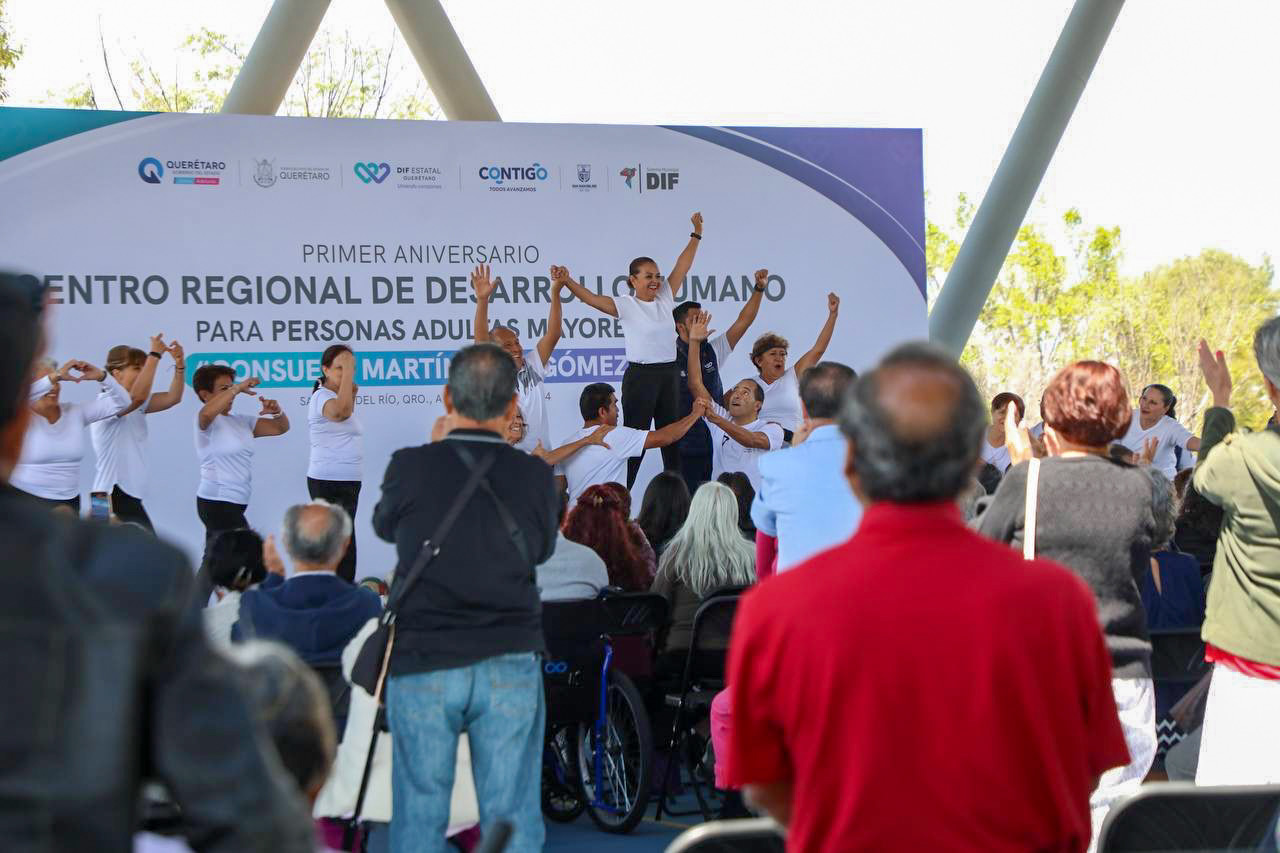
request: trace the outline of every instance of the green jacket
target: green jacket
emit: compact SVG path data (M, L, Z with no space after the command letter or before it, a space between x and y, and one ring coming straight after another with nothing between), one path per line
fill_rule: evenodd
M1225 510L1219 536L1202 635L1206 641L1230 653L1257 662L1280 666L1280 434L1273 430L1247 434L1235 433L1234 417L1228 408L1212 407L1205 414L1201 453L1193 478L1195 489L1207 499Z

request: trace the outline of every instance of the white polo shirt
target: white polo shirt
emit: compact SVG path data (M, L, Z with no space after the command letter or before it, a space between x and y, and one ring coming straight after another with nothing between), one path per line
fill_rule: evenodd
M601 445L589 445L581 449L557 466L557 473L566 477L570 506L574 504L580 495L591 486L609 482L626 483L626 465L628 459L639 456L643 453L648 431L619 426L609 432L605 438L608 448ZM564 439L557 446L563 446L593 433L599 426L585 426Z
M645 303L631 295L613 297L624 334L625 353L628 363L645 364L657 364L675 361L675 340L677 336L673 314L675 303L670 286L664 282L660 287L654 300Z
M92 490L110 493L115 485L131 497L141 500L145 495L148 480L144 449L147 436L146 410L148 403L144 403L124 416L116 415L90 424L90 434L96 457L96 471Z
M1003 474L1011 464L1011 459L1006 443L993 447L984 433L982 441L981 457L983 461L994 466Z
M759 415L760 419L776 423L786 430L793 432L798 429L803 420L803 412L799 395L798 380L794 367L790 367L773 383L768 383L760 376L754 377L764 389L765 399Z
M207 429L200 430L198 416L195 425L195 445L200 464L200 482L196 493L201 498L238 504L248 504L251 493L254 430L258 417L240 414L215 415Z
M535 347L524 354L524 366L517 374L517 402L526 424L525 438L517 445L517 448L530 453L540 441L544 448L550 450L545 394L546 366Z
M1177 421L1167 416L1163 416L1149 429L1143 429L1140 424L1140 412L1134 409L1128 432L1119 440L1121 444L1133 452L1141 454L1147 439L1154 437L1159 440L1152 466L1162 471L1171 481L1177 473L1177 462L1174 447L1181 447L1183 457L1189 456L1190 451L1186 449L1187 441L1193 437L1190 431Z
M322 385L313 393L309 404L308 421L311 449L307 476L313 479L331 481L361 481L363 456L362 425L354 413L344 421L333 421L323 415L323 408L326 403L337 398L337 393Z
M113 416L130 404L130 395L110 374L102 383L105 392L89 403L61 403L58 421L51 424L42 416L31 412L20 456L10 475L10 484L26 493L50 500L67 500L80 495L80 468L86 445L84 433L85 426ZM34 400L51 389L47 378L33 385L29 399Z
M759 491L760 487L759 458L767 453L783 446L783 431L781 425L759 418L743 428L749 431L763 433L768 437L769 445L768 449L750 448L741 444L720 427L708 419L703 418L711 435L713 458L712 478L716 479L723 472L741 472L747 475L754 490ZM731 414L717 403L712 402L712 408L720 417L731 420Z

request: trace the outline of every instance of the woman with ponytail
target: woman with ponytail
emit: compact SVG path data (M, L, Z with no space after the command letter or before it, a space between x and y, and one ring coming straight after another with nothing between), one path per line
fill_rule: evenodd
M104 369L129 393L130 404L115 415L90 424L90 434L96 457L96 470L92 491L109 493L114 516L121 522L134 522L152 531L154 527L142 503L145 495L148 477L145 445L148 434L145 416L175 407L182 399L185 388L185 361L183 347L176 340L166 346L161 333L151 337L149 352L123 343L108 350ZM152 389L158 365L167 352L175 363L168 390L153 394Z
M1150 384L1144 389L1127 431L1119 442L1141 457L1151 459L1151 465L1162 471L1171 482L1180 467L1192 467L1191 453L1200 449L1200 440L1176 420L1175 410L1177 399L1170 388L1161 384Z
M355 356L350 347L344 344L334 344L325 349L321 359L322 376L314 385L309 407L308 422L311 447L307 481L311 499L323 499L343 507L354 523L362 480L363 449L362 444L362 427L355 415L355 395L358 388L355 382ZM335 571L339 577L354 583L356 564L356 537L353 531L346 553Z
M623 296L606 296L589 290L571 277L566 267L552 266L551 273L553 286L566 285L576 297L591 307L619 320L623 329L627 366L622 383L622 406L625 426L641 430L660 429L680 419L680 375L676 359L675 294L679 291L696 255L702 237L703 219L699 212L691 216L692 231L687 244L672 267L670 277L664 280L655 261L647 256L630 261L628 282L633 293ZM679 470L679 448L673 444L662 448L664 470ZM628 460L628 489L633 485L643 457L643 452Z
M566 538L593 549L605 563L610 585L628 592L648 591L654 576L654 553L642 535L632 532L629 516L629 496L624 500L625 490L616 484L607 483L589 487L579 498L568 516L563 531Z

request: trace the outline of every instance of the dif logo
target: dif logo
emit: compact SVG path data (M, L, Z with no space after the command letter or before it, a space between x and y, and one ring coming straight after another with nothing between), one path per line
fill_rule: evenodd
M625 187L642 193L646 191L661 191L674 190L679 182L679 170L672 168L643 168L642 165L623 167L618 174L624 179Z
M161 162L157 159L153 157L147 157L140 162L138 166L138 176L145 182L151 184L161 184L164 173L164 168Z
M353 167L354 174L365 184L375 183L381 185L391 173L391 166L385 162L378 162L368 161L355 163Z

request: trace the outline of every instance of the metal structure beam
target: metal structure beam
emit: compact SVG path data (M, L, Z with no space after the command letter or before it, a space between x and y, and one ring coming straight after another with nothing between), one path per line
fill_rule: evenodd
M1076 0L1060 35L968 231L929 318L929 338L958 357L963 350L1037 190L1121 10L1124 0Z
M386 0L387 5L446 117L451 120L499 121L500 116L439 0Z
M275 0L221 108L222 113L274 115L283 101L329 6L331 0Z

